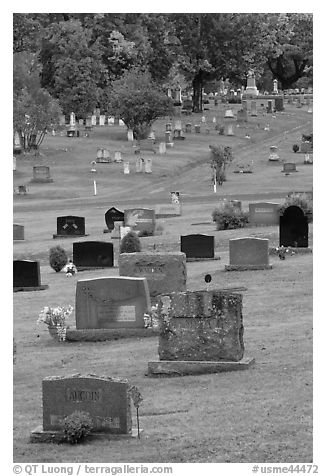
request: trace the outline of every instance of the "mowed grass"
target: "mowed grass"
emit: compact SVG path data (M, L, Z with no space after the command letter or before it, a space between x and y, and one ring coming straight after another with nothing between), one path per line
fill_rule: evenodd
M228 239L242 236L268 237L271 247L278 244L278 227L259 227L217 232L210 219L213 208L208 145L212 143L232 144L238 161L245 163L254 160L254 174L233 174L231 165L226 183L218 191L218 198L229 195L274 192L279 193L278 203L291 189L308 190L312 188L312 167L302 165L304 154L293 154L292 146L302 134L311 130L311 116L305 110L286 105L286 114L277 114L276 119L260 114L258 118L250 118L252 141L239 137L218 136L216 132L187 135L187 139L168 151L166 156L153 155L153 175L135 174L133 148L126 140L126 130L118 127L96 128L89 138L73 139L47 136L38 159L31 155L17 160L17 171L14 175L14 185L28 183L29 193L25 196L14 196L14 222L25 225L25 242L14 242L13 257L40 260L42 283L50 286L45 291L13 293L14 335L18 345L17 362L14 368L14 462L257 462L312 462L312 255L295 255L283 261L271 255L272 271L224 272L224 265L228 263ZM90 235L80 240L111 240L103 233L105 212L111 205L123 209L135 205L169 202L169 191L178 189L185 195L182 217L160 220L164 234L141 239L143 250L179 250L180 235L193 232L215 235L216 251L221 260L187 264L187 286L188 290L205 289L204 274L212 273L211 289L244 286L243 307L245 355L255 357L256 363L250 370L210 375L152 379L145 376L148 361L157 359L158 338L126 339L110 342L88 343L58 343L52 340L46 328L35 325L38 314L44 305L74 304L76 280L100 276L118 275L118 268L78 273L77 278L67 279L63 273L56 273L47 265L50 246L61 244L71 256L73 239L53 240L57 216L72 214L86 216L86 231ZM140 412L141 439L103 442L95 441L78 446L29 443L29 432L42 423L42 378L52 375L70 375L75 373L106 375L126 378L140 389L144 399ZM129 176L123 176L121 164L97 165L98 196L94 197L92 191L94 175L90 173L90 162L95 159L97 147L105 146L112 150L122 150L132 163L133 173ZM298 173L286 177L280 172L282 165L268 165L269 145L278 145L283 159L297 162ZM30 184L33 164L49 164L54 180L52 184ZM165 120L160 120L154 126L158 140L164 140ZM255 122L270 122L271 132L252 127ZM187 202L187 196L208 196L196 202ZM222 118L224 110L220 104L212 114ZM118 256L118 241L114 240L116 264ZM199 115L188 119L194 124L201 120ZM310 224L309 243L312 247L312 228ZM247 208L249 200L243 200L243 207Z

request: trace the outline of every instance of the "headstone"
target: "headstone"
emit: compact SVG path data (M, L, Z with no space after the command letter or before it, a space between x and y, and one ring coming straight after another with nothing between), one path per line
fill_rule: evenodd
M208 259L210 258L214 258L214 236L209 236L201 234L193 234L189 235L181 236L181 252L185 253L187 258L204 258Z
M243 99L242 102L242 109L246 111L248 110L248 101Z
M121 211L114 207L110 207L105 214L105 221L107 228L110 233L114 228L115 221L116 222L124 222L124 212Z
M181 215L181 207L180 203L175 203L173 204L165 204L157 205L155 208L155 217L158 218L167 218L176 217Z
M185 132L187 133L191 133L192 129L192 124L190 123L186 123L185 128Z
M195 362L208 361L239 362L244 356L242 305L242 294L228 293L215 290L207 291L196 291L174 292L158 296L158 313L159 321L165 322L165 331L163 325L159 337L158 353L160 361L190 361Z
M16 157L13 157L13 171L16 171Z
M73 242L73 261L76 266L78 270L86 268L104 268L113 267L114 263L113 244L108 242L94 241L86 241L82 242Z
M129 390L129 385L127 381L115 378L92 375L77 375L70 376L56 376L44 378L42 382L43 406L43 431L63 431L64 425L64 418L77 411L85 412L89 414L92 420L92 433L100 433L128 435L132 433L131 401Z
M108 116L108 120L107 121L109 126L110 126L114 125L115 121L115 118L112 116Z
M152 173L152 159L150 158L145 158L145 173Z
M227 124L227 134L225 135L229 136L233 136L234 135L234 131L233 124Z
M119 163L123 162L122 161L122 155L121 151L115 151L114 160L114 162Z
M278 83L277 79L274 79L273 82L273 93L279 94L278 93Z
M131 142L134 140L133 131L134 130L128 130L127 133L127 139L130 143Z
M313 109L312 105L309 105L308 108L307 112L309 113L313 113Z
M267 103L267 113L273 113L273 100L268 100Z
M172 123L166 123L166 130L167 132L171 132L172 130Z
M181 120L175 120L175 122L174 129L180 131L182 130L182 124Z
M123 120L121 119L119 119L119 126L125 126L125 124Z
M85 125L84 124L84 119L79 119L78 124L81 126Z
M141 173L143 171L143 167L144 159L140 157L138 159L137 157L136 164L136 173Z
M125 209L124 213L124 217L125 225L131 227L135 231L152 235L154 234L155 226L155 212L153 209L141 208L135 208L133 209Z
M247 85L245 90L243 93L243 97L247 98L256 97L259 95L259 92L256 86L255 79L255 75L253 71L249 71L248 73L247 80Z
M270 269L272 265L269 265L269 240L260 238L245 237L243 238L229 239L229 257L230 265L225 266L226 271L241 270L251 270Z
M76 113L72 112L70 114L70 124L69 122L70 128L75 128L76 124L76 121L75 114Z
M86 130L90 130L91 129L93 124L92 121L92 116L90 116L86 118L86 122L85 127Z
M130 169L129 162L124 162L123 165L124 168L123 169L124 174L128 174L130 173Z
M101 126L105 126L105 115L100 115L99 120L99 125Z
M303 211L300 207L293 205L288 207L280 217L279 224L279 245L286 247L308 247L308 220Z
M164 142L160 142L159 145L159 153L162 155L166 153L166 143Z
M57 218L57 235L54 236L56 237L69 236L74 237L81 236L85 236L85 218L76 216L62 216Z
M24 260L13 260L13 285L14 289L21 288L36 288L41 287L40 267L40 263L38 261Z
M251 101L251 106L250 115L253 116L257 116L257 106L256 101Z
M115 221L114 223L114 227L112 232L111 233L111 239L120 239L121 237L121 228L123 227L124 223L123 221Z
M194 126L195 130L195 133L200 133L201 129L200 125L195 124Z
M171 131L166 131L165 134L165 139L166 147L172 147L173 145L172 139L172 135Z
M119 272L120 276L129 276L142 277L146 278L148 283L150 294L153 297L163 293L177 291L185 291L187 274L186 263L186 254L179 252L168 252L162 253L156 252L152 253L146 252L138 252L136 253L122 253L119 257Z
M296 165L295 163L287 162L283 164L283 168L282 172L287 173L297 172Z
M224 118L234 118L234 115L232 109L226 109L225 111Z
M279 221L279 206L277 203L265 202L258 202L256 203L249 203L249 221L251 225L278 225Z
M282 98L278 97L276 98L275 99L275 109L277 112L281 112L284 111L284 100L282 96Z
M31 181L33 182L40 183L49 183L53 182L53 180L50 175L50 168L49 166L41 165L35 165L37 166L33 166L33 177Z
M17 224L13 224L13 241L23 241L24 239L24 226L22 225Z
M269 161L273 161L278 162L280 158L277 152L278 148L277 146L270 146L270 150Z
M92 115L91 118L91 124L92 126L96 126L96 115Z
M75 309L76 313L76 329L94 329L101 328L106 329L130 327L131 328L144 328L144 314L150 310L150 302L149 291L146 278L140 277L104 277L81 280L77 280Z

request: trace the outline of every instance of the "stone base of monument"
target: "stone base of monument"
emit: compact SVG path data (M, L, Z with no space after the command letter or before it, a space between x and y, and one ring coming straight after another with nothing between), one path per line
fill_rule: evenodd
M53 234L53 239L60 238L76 238L89 236L88 234L80 235L67 235Z
M52 183L53 181L53 179L51 178L34 178L29 181L32 183Z
M92 341L94 342L99 341L116 340L124 338L145 337L150 337L157 336L159 332L158 330L151 328L129 328L103 329L82 329L68 328L66 334L66 341Z
M223 372L241 370L246 370L255 363L255 359L253 358L246 357L237 362L231 361L167 361L165 360L148 362L148 371L146 376L151 377L165 377L206 374Z
M216 256L208 258L199 257L201 258L190 257L188 258L187 256L186 261L189 262L206 261L219 260L222 258L220 256Z
M62 443L66 441L64 431L56 431L52 430L44 431L41 424L33 430L30 434L30 443ZM130 434L115 434L100 432L93 432L88 435L86 441L101 439L104 440L113 440L133 438L138 438L138 432L137 428L133 428ZM143 433L143 429L139 429L139 434Z
M77 271L80 272L85 271L102 270L108 269L117 268L117 266L77 266Z
M19 292L24 291L22 292L31 291L38 291L47 289L50 287L47 285L40 285L42 286L30 287L15 287L13 288L13 292Z
M256 264L254 265L225 265L225 271L241 271L260 270L265 270L272 269L272 265L260 265Z
M308 254L312 253L312 248L308 247L292 247L288 246L290 247L286 247L289 251L289 253L285 256L291 256L292 252L294 254L292 255L299 254ZM275 247L270 247L269 250L269 255L278 255L278 249Z

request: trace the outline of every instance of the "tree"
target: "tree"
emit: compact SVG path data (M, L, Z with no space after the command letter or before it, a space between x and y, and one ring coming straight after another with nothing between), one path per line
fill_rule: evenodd
M272 41L267 42L265 49L265 53L267 60L267 64L274 77L279 80L283 89L289 88L297 81L301 78L308 77L312 77L313 53L313 19L312 14L300 13L291 13L289 14L270 14L268 18L269 30L272 34Z
M127 72L119 79L113 82L108 94L110 99L110 113L122 119L129 129L133 130L136 139L146 138L153 123L159 117L172 114L173 110L173 102L167 96L163 90L152 80L149 73L138 68L134 68Z
M226 166L233 160L232 147L214 146L210 145L209 147L211 150L211 157L210 164L212 169L213 177L213 181L222 187L224 181L226 180Z
M13 121L14 131L18 131L24 150L30 150L32 147L38 149L43 140L48 128L54 126L58 121L61 110L58 101L54 100L48 92L40 87L40 80L39 76L40 70L40 66L36 59L36 55L31 53L22 52L14 54L13 71L13 90L14 94L13 103Z
M101 59L102 50L98 42L91 42L91 32L82 26L81 22L77 19L72 19L52 24L47 30L47 35L43 40L40 58L43 65L41 79L42 83L54 97L58 98L64 113L75 112L76 116L84 117L99 105L102 92L99 85L105 72Z

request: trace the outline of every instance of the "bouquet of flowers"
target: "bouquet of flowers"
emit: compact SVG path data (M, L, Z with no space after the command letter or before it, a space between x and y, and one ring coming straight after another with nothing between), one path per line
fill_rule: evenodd
M49 329L54 328L56 329L56 334L60 341L64 341L66 336L66 330L67 326L66 322L72 312L73 308L70 304L68 307L61 307L63 306L53 307L45 306L40 313L37 320L37 324L43 323L47 325Z

